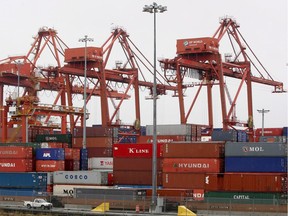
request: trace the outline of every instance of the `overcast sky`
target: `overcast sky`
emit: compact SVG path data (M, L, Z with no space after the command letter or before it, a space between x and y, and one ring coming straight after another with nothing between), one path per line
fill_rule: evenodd
M88 45L95 46L101 46L109 36L113 27L120 26L127 30L131 39L145 55L153 63L153 15L141 12L144 5L153 3L153 1L141 0L125 0L117 1L107 0L103 1L91 0L2 0L0 18L1 37L0 44L0 60L12 55L26 55L33 41L32 36L37 34L39 28L45 26L56 29L60 38L70 47L80 47L78 40L85 35L94 38L94 42ZM287 75L287 0L204 0L200 1L186 0L154 1L167 7L168 11L162 14L157 14L157 58L172 58L176 56L176 40L182 38L205 37L212 37L219 25L219 18L225 16L233 16L240 25L240 32L273 78L284 83L284 89L288 88ZM253 102L254 122L256 127L261 127L261 116L256 109L270 109L269 113L265 115L265 127L280 127L287 126L287 94L272 94L273 87L261 85L253 85ZM179 112L177 100L168 95L161 97L158 101L158 124L179 123ZM142 110L142 125L152 124L152 101L143 100L141 104ZM194 113L196 123L207 123L207 113L201 111L202 107L206 107L206 99L198 102L198 111ZM221 118L219 109L214 108L215 127L221 126ZM242 115L246 121L245 107L238 101L237 108L240 119ZM95 124L101 117L90 115L89 124ZM121 111L120 115L125 118L130 112ZM42 64L49 65L54 63L44 59ZM231 92L236 91L232 86L228 88ZM190 119L190 123L194 123L194 119ZM133 109L133 106L126 109Z

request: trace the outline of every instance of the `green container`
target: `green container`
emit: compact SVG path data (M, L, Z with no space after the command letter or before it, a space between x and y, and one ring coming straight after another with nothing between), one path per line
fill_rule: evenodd
M206 192L204 195L204 200L209 203L227 203L248 204L281 204L285 203L287 197L281 193L265 193L235 192Z
M52 142L65 143L72 144L72 134L37 134L35 139L37 143L38 142Z

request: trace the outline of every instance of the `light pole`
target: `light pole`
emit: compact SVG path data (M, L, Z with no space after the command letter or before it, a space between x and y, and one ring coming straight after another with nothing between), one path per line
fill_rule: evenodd
M156 108L157 110L156 101L157 97L156 88L156 13L160 12L161 13L167 11L167 7L166 6L158 5L154 2L153 4L149 5L145 5L143 9L143 12L147 12L155 14L154 15L154 61L153 92L153 140L152 167L152 202L151 204L154 208L157 204L157 198L156 194L157 190L157 129L156 131L157 123L157 117Z
M264 114L270 112L270 110L260 109L262 110L256 110L260 113L262 113L262 136L264 136Z
M92 38L88 38L87 34L86 36L85 34L84 38L79 39L79 42L83 42L85 43L84 56L85 61L84 66L84 100L84 110L83 133L83 144L82 142L83 149L86 149L86 114L87 116L86 109L86 103L87 95L86 91L87 75L87 42L92 42L93 40Z

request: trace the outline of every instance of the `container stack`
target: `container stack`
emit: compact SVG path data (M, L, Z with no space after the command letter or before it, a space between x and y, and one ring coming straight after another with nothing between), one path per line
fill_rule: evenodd
M76 171L80 170L80 149L70 148L64 148L65 160L65 170L68 171Z
M218 190L219 186L218 178L218 174L224 171L223 163L224 151L224 142L187 142L167 143L163 145L163 188L171 188L196 190L199 189L203 190L208 188L213 191Z
M114 144L113 151L113 155L114 159L113 162L113 166L114 184L120 186L135 186L133 187L141 186L141 187L149 185L151 188L152 176L152 144L148 143L144 144ZM157 185L162 187L162 144L157 144Z
M53 183L54 181L53 190L53 195L56 196L73 196L74 187L75 188L102 188L108 185L108 176L107 172L105 172L90 170L92 171L57 171L53 173Z
M33 149L32 147L18 146L1 146L0 149L0 172L32 172L33 170Z
M38 148L40 149L36 149L36 171L39 172L52 172L60 170L65 170L65 153L63 148Z

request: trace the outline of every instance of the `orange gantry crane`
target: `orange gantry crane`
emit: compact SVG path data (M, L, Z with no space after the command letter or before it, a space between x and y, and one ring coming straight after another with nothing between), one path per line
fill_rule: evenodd
M163 70L167 81L174 83L177 88L177 95L179 98L180 120L181 124L186 124L201 90L206 86L207 96L208 124L210 129L213 129L213 104L212 89L214 85L219 85L223 126L224 130L239 125L253 129L253 124L252 82L273 86L275 92L284 92L283 83L275 81L267 71L256 56L239 31L239 26L235 20L231 18L225 17L220 20L220 25L212 37L184 39L177 40L177 56L172 59L166 59L160 60L160 64ZM246 84L247 98L247 107L248 115L246 121L241 122L233 115L236 103L240 93L243 89L243 84ZM230 103L229 106L226 101L226 97L227 87L225 81L225 77L230 77L240 80L238 88L233 100L230 94L227 95ZM233 54L225 55L226 58L223 62L219 49L224 36L226 35L233 50ZM198 86L195 96L191 101L188 111L185 110L184 91L191 86ZM185 84L185 78L193 76L201 81L192 85ZM257 76L253 75L252 68L254 68L259 75ZM252 55L248 55L247 47ZM256 59L255 63L251 59Z

